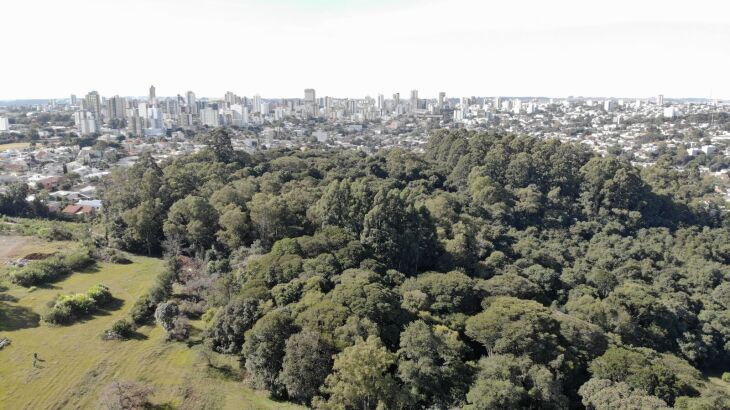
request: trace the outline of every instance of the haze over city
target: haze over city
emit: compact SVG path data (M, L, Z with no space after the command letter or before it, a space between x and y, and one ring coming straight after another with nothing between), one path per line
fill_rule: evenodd
M669 97L730 98L730 83L724 79L730 62L730 5L726 2L700 0L687 7L685 1L555 1L489 2L476 0L318 1L296 1L220 0L212 2L181 1L39 0L3 3L4 20L0 32L7 40L2 51L8 62L0 67L0 99L59 98L96 89L105 95L141 96L140 84L156 84L159 95L171 96L191 88L201 96L219 96L229 90L246 95L260 94L269 97L298 97L303 87L316 87L321 95L358 98L418 89L424 97L435 98L439 91L460 95L649 97L662 92Z

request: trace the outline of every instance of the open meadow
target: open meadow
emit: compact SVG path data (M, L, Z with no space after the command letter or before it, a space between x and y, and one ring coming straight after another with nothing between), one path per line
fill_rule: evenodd
M76 272L55 283L29 289L12 284L5 278L0 281L0 338L7 337L13 342L0 351L0 409L71 409L96 408L102 388L115 379L139 381L154 387L153 402L157 408L234 409L287 409L296 406L270 401L265 394L248 389L239 379L238 363L230 357L205 355L201 345L166 342L164 330L157 326L145 326L139 329L136 339L125 341L103 341L100 335L116 321L127 316L135 300L151 286L157 274L163 267L163 261L159 259L133 256L131 264L100 263L82 272ZM56 295L81 292L98 283L108 286L115 301L94 314L67 326L52 326L41 321L39 315ZM33 252L51 252L68 247L73 243L45 242L29 237L0 237L3 263ZM34 366L33 353L38 354L39 362ZM215 367L208 365L210 359Z

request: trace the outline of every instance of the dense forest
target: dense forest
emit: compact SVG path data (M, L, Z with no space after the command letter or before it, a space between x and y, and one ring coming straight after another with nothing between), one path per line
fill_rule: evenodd
M106 243L119 249L168 257L169 267L155 288L137 302L131 319L139 324L156 319L175 341L187 338L185 318L204 318L206 344L215 351L240 357L251 383L278 398L325 409L465 408L470 409L715 409L730 408L730 396L706 377L730 371L730 220L709 195L714 187L697 172L675 170L672 158L661 158L655 166L640 170L619 157L598 157L580 146L522 136L452 131L436 131L423 154L394 149L371 155L352 150L265 151L250 155L233 150L226 130L217 128L207 136L209 150L159 163L144 155L133 167L115 169L104 185L103 229Z

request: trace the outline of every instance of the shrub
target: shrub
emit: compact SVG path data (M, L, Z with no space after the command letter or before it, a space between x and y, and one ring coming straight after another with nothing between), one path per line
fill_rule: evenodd
M128 339L134 335L135 329L134 325L129 321L124 319L120 319L115 322L112 327L104 332L103 338L107 340L121 340Z
M131 317L135 324L140 325L144 324L150 321L153 316L158 304L166 300L172 292L172 285L180 272L181 266L177 258L170 260L168 268L159 274L155 283L151 288L136 301L131 311Z
M101 247L93 250L93 255L95 259L117 264L128 264L132 262L125 253L113 248L105 247Z
M52 256L44 260L34 261L29 263L11 274L12 282L26 287L43 284L54 281L61 277L70 273L87 267L95 262L91 257L88 249L83 249L76 252Z
M721 379L725 382L730 383L730 372L724 372L722 375Z
M107 303L112 299L111 294L106 286L100 284L92 287L86 293L82 293L70 295L60 295L55 301L51 302L51 307L42 317L45 322L56 324L66 324L70 323L81 316L89 314L99 307Z
M155 319L158 324L164 328L168 332L172 330L174 326L173 320L179 315L179 309L177 304L173 303L161 302L157 307L154 314Z

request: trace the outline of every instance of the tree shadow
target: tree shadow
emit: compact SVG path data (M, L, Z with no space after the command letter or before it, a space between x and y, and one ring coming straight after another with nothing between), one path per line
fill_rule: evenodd
M140 341L147 340L150 338L148 336L139 332L135 331L132 332L132 333L128 335L127 339L130 340L136 340Z
M174 410L177 408L170 403L163 403L161 404L157 404L149 405L149 407L146 407L152 410Z
M242 379L240 372L239 372L231 366L227 364L221 365L217 365L213 363L209 363L207 366L208 371L212 376L216 376L222 378L226 380L237 381L241 381Z
M191 348L197 345L202 345L203 343L203 339L198 339L192 340L194 339L189 339L185 341L185 342L188 348Z
M27 307L10 305L5 303L0 303L0 331L11 331L28 328L34 328L40 326L40 316Z
M97 263L88 266L84 268L78 270L75 272L89 274L93 273L97 273L101 270L100 269Z
M43 289L47 289L56 290L63 289L60 287L49 283L45 283L43 284L35 285L36 288Z
M112 312L117 310L121 308L125 303L126 302L122 299L112 297L109 302L98 308L100 309L97 310L103 311Z
M0 302L17 302L18 300L18 298L14 296L7 294L1 294L0 292Z

